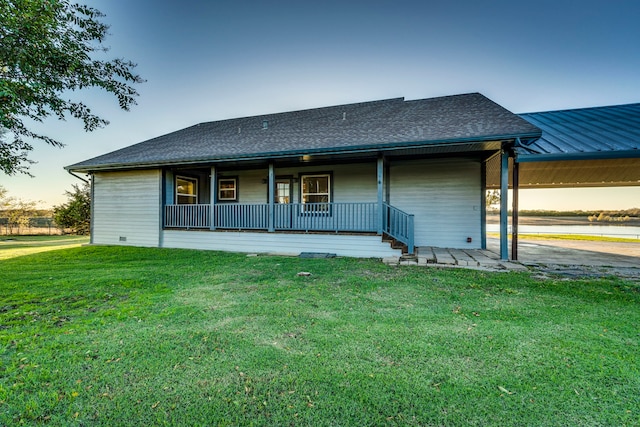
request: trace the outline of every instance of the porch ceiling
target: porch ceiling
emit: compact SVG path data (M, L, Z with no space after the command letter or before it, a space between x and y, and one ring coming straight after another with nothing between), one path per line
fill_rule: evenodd
M640 186L640 158L625 158L623 159L576 160L520 163L519 170L519 185L520 189L545 188L598 187L629 186ZM496 156L487 162L487 189L500 189L500 157ZM513 175L509 174L509 187L511 188ZM512 159L510 159L510 170L513 165Z

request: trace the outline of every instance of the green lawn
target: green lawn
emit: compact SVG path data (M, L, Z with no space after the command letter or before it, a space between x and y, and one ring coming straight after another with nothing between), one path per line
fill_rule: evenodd
M372 426L389 425L442 426L637 425L640 418L640 285L613 278L602 280L538 280L525 273L500 273L415 267L390 267L374 260L259 257L199 251L89 246L46 252L0 260L0 425L235 425ZM313 275L297 276L303 270Z
M37 253L66 248L78 246L89 242L89 236L66 235L60 236L55 236L0 236L0 260Z

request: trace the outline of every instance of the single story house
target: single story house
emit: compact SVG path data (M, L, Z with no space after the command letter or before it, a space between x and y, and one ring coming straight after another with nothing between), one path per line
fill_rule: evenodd
M92 244L99 244L279 253L328 252L343 256L381 257L415 252L416 247L482 248L486 247L485 202L488 163L498 158L503 167L519 148L531 145L541 136L541 129L478 93L417 100L391 99L202 123L65 167L69 172L90 174L92 185ZM500 174L505 189L509 173Z

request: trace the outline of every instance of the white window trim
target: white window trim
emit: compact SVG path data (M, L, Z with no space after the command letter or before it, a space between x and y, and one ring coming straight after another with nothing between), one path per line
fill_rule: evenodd
M217 185L217 201L238 201L238 181L235 177L233 178L219 178ZM233 190L234 197L232 198L225 197L221 197L221 191L229 191ZM228 188L223 190L221 187L221 182L233 182L233 189Z
M198 204L199 186L198 178L176 175L175 180L175 184L176 204L179 204L178 201L179 196L186 197L191 197L195 199L195 204ZM178 180L190 181L194 183L195 194L184 193L180 193L179 190Z
M332 182L330 173L317 173L315 174L304 174L300 175L300 201L303 205L315 203L326 204L326 212L324 209L316 210L321 206L314 206L307 209L303 208L303 212L312 212L318 214L325 214L329 213L329 208L332 201ZM319 177L327 177L327 192L304 192L304 180L307 178L316 178ZM305 202L305 196L319 196L327 196L327 202Z

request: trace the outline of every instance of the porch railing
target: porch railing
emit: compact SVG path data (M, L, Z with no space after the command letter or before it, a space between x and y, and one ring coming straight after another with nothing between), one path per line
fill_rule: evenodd
M377 203L292 203L290 204L275 204L274 228L278 230L325 231L346 232L377 232Z
M406 213L392 206L385 203L383 206L383 232L395 239L407 245L409 254L414 254L414 216Z
M377 231L377 203L292 203L290 204L275 204L273 225L276 230L325 231L344 231L373 232ZM269 204L237 204L200 205L165 205L165 228L210 228L213 208L213 222L214 228L238 229L269 229Z
M229 204L218 204L214 205L214 222L215 228L240 229L268 229L269 221L269 204L243 204L231 203Z
M272 225L275 230L350 232L379 232L378 203L306 203L274 204L273 224L270 223L269 204L228 204L211 205L165 205L164 227L171 228L204 229L212 228L229 229L258 229L267 230ZM414 253L414 217L392 206L385 203L382 212L383 232L408 246L409 253Z
M206 229L210 228L211 209L211 205L207 204L182 204L178 205L165 205L165 212L164 225L168 228L193 228L197 229L201 228Z

